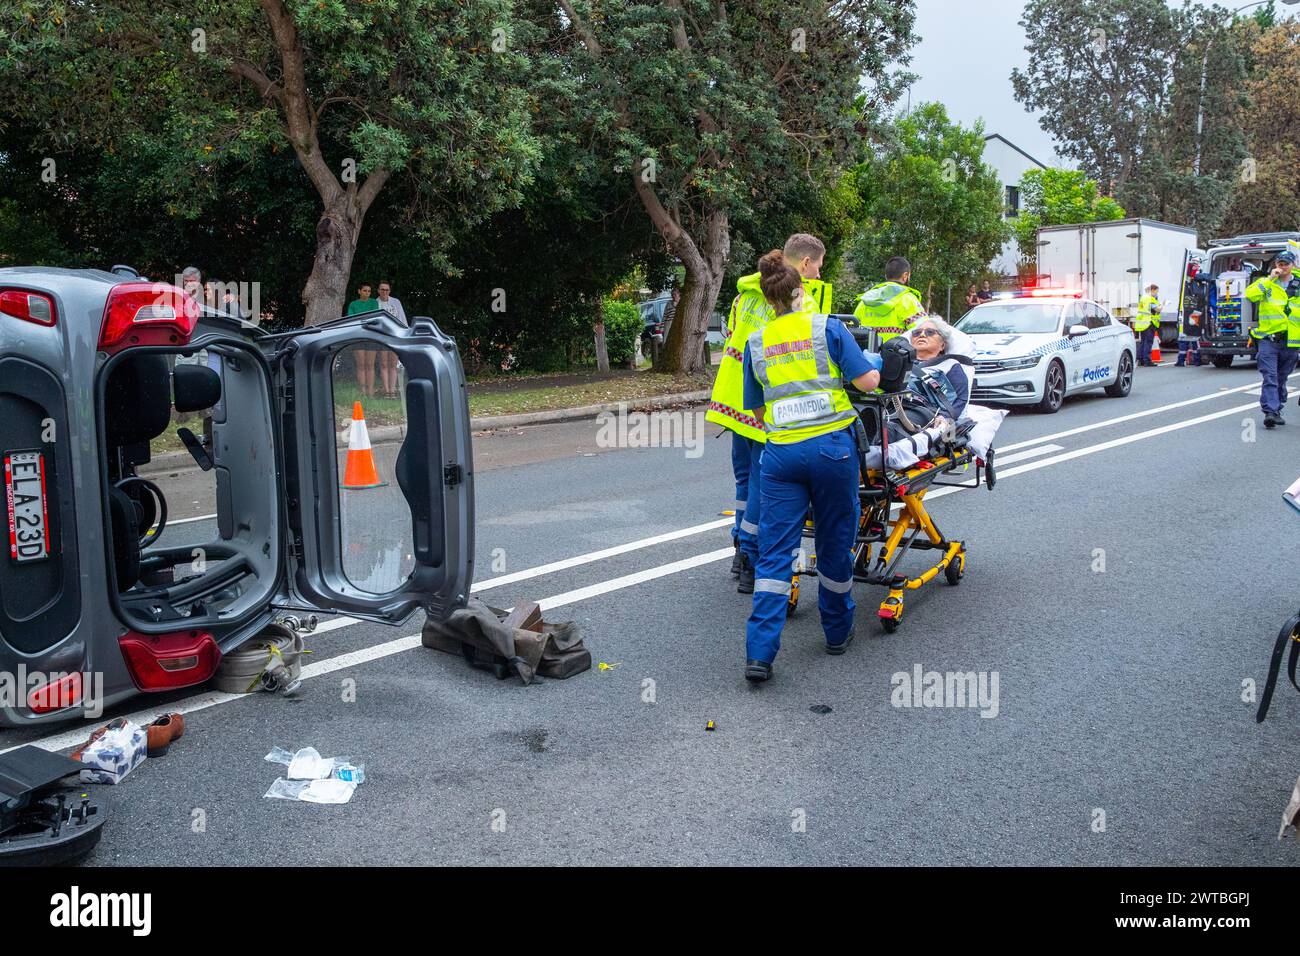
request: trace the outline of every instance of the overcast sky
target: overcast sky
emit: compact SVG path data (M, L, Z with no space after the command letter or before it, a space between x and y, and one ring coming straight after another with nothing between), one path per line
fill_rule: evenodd
M987 133L998 133L1047 165L1061 164L1051 137L1041 129L1035 116L1027 112L1014 98L1010 78L1011 68L1025 65L1024 34L1019 23L1025 0L917 0L916 44L909 70L919 76L911 91L912 104L933 100L945 104L951 117L967 125L983 117Z

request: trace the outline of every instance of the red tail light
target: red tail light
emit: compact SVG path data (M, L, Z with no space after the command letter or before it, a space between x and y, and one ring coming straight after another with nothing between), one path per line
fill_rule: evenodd
M42 714L75 706L81 703L83 690L82 674L78 672L72 672L53 682L46 684L31 691L27 700L28 706L33 713Z
M112 352L128 346L141 345L173 345L187 343L199 316L199 304L181 288L164 283L128 282L115 285L110 292L101 326L99 345L101 350Z
M163 635L144 635L131 631L119 639L119 645L134 682L140 691L160 691L186 687L204 682L213 675L221 659L221 651L209 632L187 631Z
M0 313L6 316L16 318L47 327L53 326L56 321L56 311L53 299L46 294L20 289L6 288L0 290Z

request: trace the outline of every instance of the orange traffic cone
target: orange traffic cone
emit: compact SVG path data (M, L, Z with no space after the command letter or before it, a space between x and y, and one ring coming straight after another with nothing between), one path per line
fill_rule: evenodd
M358 400L354 405L352 423L350 429L345 473L342 488L347 489L364 489L384 486L388 483L380 481L361 404Z
M1154 364L1159 364L1162 359L1160 348L1160 335L1158 330L1153 338L1150 355L1150 359Z

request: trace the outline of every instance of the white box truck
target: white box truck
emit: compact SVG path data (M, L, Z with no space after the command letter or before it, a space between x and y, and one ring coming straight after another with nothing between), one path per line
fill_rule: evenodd
M1126 219L1083 224L1045 226L1038 229L1038 285L1076 290L1107 308L1116 317L1131 324L1140 298L1153 281L1160 287L1162 344L1176 343L1182 285L1190 259L1199 256L1195 229L1146 219Z

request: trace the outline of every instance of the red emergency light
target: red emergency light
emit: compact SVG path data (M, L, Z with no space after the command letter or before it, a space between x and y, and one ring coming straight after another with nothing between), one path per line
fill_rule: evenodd
M1022 289L1021 294L1030 297L1069 297L1080 298L1082 294L1081 290L1073 290L1067 289L1034 287Z

